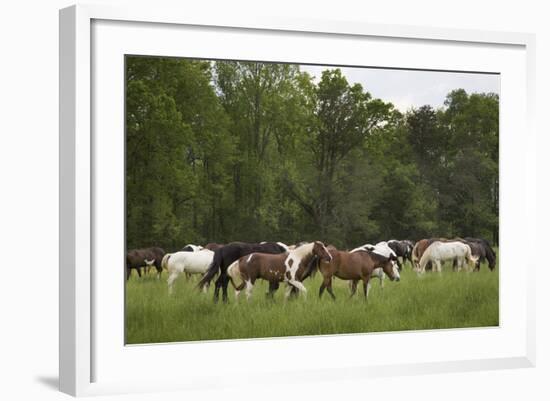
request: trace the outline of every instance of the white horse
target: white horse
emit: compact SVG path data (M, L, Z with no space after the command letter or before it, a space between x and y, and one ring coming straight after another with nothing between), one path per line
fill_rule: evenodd
M468 245L458 241L447 242L435 241L426 249L420 260L417 272L424 273L426 265L431 261L434 271L440 272L442 271L441 266L445 261L457 261L458 270L460 270L465 263L469 264L470 270L473 270L473 264L479 259L471 254L471 249Z
M213 260L214 252L207 249L203 249L198 251L192 252L182 251L165 255L162 260L162 269L166 268L169 274L168 281L168 287L170 295L173 291L173 284L179 274L183 273L196 274L204 274L208 269ZM208 289L205 286L205 291Z

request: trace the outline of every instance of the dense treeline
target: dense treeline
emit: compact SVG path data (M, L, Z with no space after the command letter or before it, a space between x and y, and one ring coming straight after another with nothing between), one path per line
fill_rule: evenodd
M126 158L127 248L157 245L173 251L188 243L277 240L290 243L318 238L340 247L349 247L380 239L433 237L478 236L498 241L498 96L494 94L468 94L460 88L449 93L441 110L425 106L402 113L391 104L374 98L361 85L349 83L339 69L326 69L317 83L296 65L246 62L211 62L168 58L127 57L126 66L127 81L126 104Z

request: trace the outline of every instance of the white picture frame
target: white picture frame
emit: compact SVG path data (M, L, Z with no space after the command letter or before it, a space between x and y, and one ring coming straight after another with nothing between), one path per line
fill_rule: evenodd
M530 34L442 29L407 26L377 25L359 22L302 20L244 16L239 20L205 15L188 15L183 11L158 9L154 7L121 9L104 6L79 5L60 10L60 382L60 390L73 395L87 395L143 391L199 389L212 386L199 359L218 352L230 360L236 372L246 372L259 382L265 373L285 381L306 380L326 380L330 378L355 378L416 373L444 372L535 366L534 260L511 247L517 231L535 232L535 179L534 84L534 36ZM120 141L109 144L93 135L105 120L115 131L123 121L119 96L114 96L114 104L95 103L105 90L119 91L121 80L99 88L93 85L123 78L119 54L156 54L151 46L156 46L160 55L200 56L202 49L172 54L170 42L158 39L190 32L197 37L204 35L204 44L209 44L208 35L242 35L243 40L261 34L265 41L296 40L312 41L311 49L337 39L343 51L317 60L338 64L352 64L347 43L392 46L435 46L443 54L476 52L480 60L467 57L450 67L452 57L431 60L430 68L474 71L484 57L490 71L503 73L501 100L501 177L505 178L501 190L501 237L501 324L499 328L424 331L420 333L376 333L377 341L404 344L412 340L420 350L432 346L434 355L421 358L403 345L399 355L371 355L368 361L359 354L348 360L333 356L330 365L324 360L315 358L313 350L322 342L335 347L360 345L366 335L249 340L125 347L120 332L122 305L105 314L105 303L94 297L100 287L103 299L119 300L123 281L109 282L107 276L94 274L93 265L98 261L98 233L117 243L122 227L115 228L112 239L104 227L109 215L98 196L118 181L115 173L110 184L101 179L106 170L119 171L123 156ZM183 350L191 367L178 377L164 376L136 377L132 372L141 363L168 366L176 362L170 358ZM411 56L405 65L387 55L384 66L416 68L427 68L426 61ZM246 58L253 47L225 46L228 57ZM275 361L286 353L303 357L291 368L287 369ZM217 386L237 386L233 376L217 371ZM245 348L247 353L258 356L257 363L249 366L237 360ZM442 352L436 344L453 342L454 351ZM316 56L314 52L309 56L299 49L304 62L313 62ZM257 364L268 357L276 362L269 368ZM276 57L256 50L258 61ZM506 265L520 265L522 269L512 274ZM295 45L277 46L290 53ZM102 108L109 107L112 117L106 118ZM521 185L521 191L513 192L512 184ZM478 341L493 345L484 350ZM115 261L119 254L106 254ZM521 137L513 137L512 132L521 132ZM472 343L471 350L460 345ZM103 76L104 67L112 70ZM508 302L513 292L516 301ZM512 149L517 157L509 159ZM139 36L145 28L147 35Z

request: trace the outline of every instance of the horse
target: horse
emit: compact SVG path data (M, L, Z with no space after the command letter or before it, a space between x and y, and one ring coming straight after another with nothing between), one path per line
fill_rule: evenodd
M336 298L332 290L332 280L334 276L344 280L352 280L352 297L355 293L358 280L363 280L364 295L366 300L370 288L369 281L373 273L376 268L381 268L386 275L393 281L400 281L400 276L396 264L397 257L392 253L388 257L367 249L362 250L357 248L351 252L341 251L330 245L329 251L332 256L331 262L321 261L318 268L323 277L323 282L320 287L319 292L319 298L322 298L325 288L334 301Z
M234 262L241 257L255 252L273 254L285 253L288 250L277 243L265 243L261 244L255 243L233 242L215 250L213 260L208 269L198 284L198 288L203 289L214 277L218 272L220 273L215 283L214 300L217 303L220 289L222 289L222 298L225 303L228 301L227 288L229 281L227 274L227 268Z
M296 289L304 293L308 292L301 282L310 275L316 263L316 259L330 261L332 257L323 243L319 241L303 245L295 249L283 254L275 254L253 253L240 258L228 267L227 273L236 291L236 299L242 289L246 288L247 301L251 296L256 279L263 279L269 282L269 288L268 297L273 298L274 292L279 288L279 283L284 282L288 285L288 290L286 293L286 299L291 294L292 290ZM238 287L235 283L239 277L242 282Z
M419 263L422 256L425 251L433 242L438 241L448 241L443 238L431 238L429 239L422 239L417 242L414 246L411 253L411 258L413 265L413 269L419 270ZM431 267L431 262L427 265Z
M463 239L470 244L477 244L476 250L479 257L478 261L474 270L479 271L481 263L487 261L489 269L492 271L496 268L496 255L488 240L481 238L467 237ZM476 254L473 249L471 253Z
M471 248L465 243L458 241L450 241L446 242L440 241L434 241L425 250L420 260L417 272L424 273L428 262L432 262L435 267L435 271L441 272L441 263L449 260L454 261L456 258L458 269L459 271L465 262L469 263L474 263L479 259L472 255Z
M205 248L201 247L203 246L191 244L187 244L187 245L183 247L180 251L183 252L196 252L201 250ZM189 280L191 277L191 273L187 272L185 272L186 278Z
M392 248L390 248L386 242L382 241L375 245L367 244L354 249L350 252L365 251L371 251L385 257L390 258L395 258L398 262L397 256ZM378 278L380 283L381 288L385 287L383 282L385 275L382 268L377 268L372 271L371 278ZM351 293L355 294L357 286L357 281L349 281L349 285ZM369 285L367 289L368 291L370 288L370 280Z
M388 245L396 254L398 258L397 262L400 270L402 269L402 264L398 261L401 257L403 265L407 259L411 263L411 267L413 266L412 257L412 250L414 246L411 241L407 240L387 240Z
M393 257L397 262L397 256L393 249L389 246L387 242L381 241L375 245L365 244L352 250L349 252L366 251L373 251L378 254L384 256L388 258Z
M129 279L131 273L131 269L135 269L137 272L139 277L141 277L141 273L140 268L147 265L156 267L158 273L157 278L160 278L162 271L161 262L166 252L162 248L156 247L151 247L149 248L135 249L127 251L126 260L126 278Z
M204 274L212 262L214 254L213 250L203 249L195 252L182 251L170 254L167 254L163 257L161 266L167 270L169 274L169 276L167 281L169 294L173 294L173 284L180 273L193 274Z

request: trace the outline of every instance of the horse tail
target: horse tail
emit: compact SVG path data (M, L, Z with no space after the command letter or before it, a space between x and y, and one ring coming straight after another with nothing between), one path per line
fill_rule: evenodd
M484 243L485 250L486 252L486 256L490 270L494 270L496 266L496 254L492 248L491 246L486 243Z
M239 259L238 259L230 265L227 269L227 274L230 279L230 281L235 290L238 291L242 290L244 282L244 281L239 284L239 286L235 285L235 281L239 275Z
M413 265L413 267L415 263L418 262L419 258L418 254L419 252L419 242L417 242L412 249L411 253L411 257Z
M164 270L168 270L168 261L170 257L173 254L169 253L166 253L163 257L161 263L161 269Z
M197 285L198 288L202 290L207 285L208 285L218 272L220 270L222 259L221 251L217 250L214 253L213 259L206 272L201 279Z

